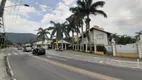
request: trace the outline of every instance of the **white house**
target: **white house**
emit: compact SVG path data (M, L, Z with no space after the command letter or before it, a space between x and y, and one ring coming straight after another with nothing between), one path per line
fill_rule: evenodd
M51 47L52 40L45 40L43 43L43 47L47 49L50 45ZM42 45L42 41L37 41L39 42L35 42L34 45L34 46L38 45Z
M93 27L90 29L90 34L91 44L100 45L108 45L110 41L109 42L109 38L111 34L111 33L105 31L101 28L100 28L97 26ZM88 44L88 40L86 36L86 35L85 33L83 40L82 39L81 37L81 44Z

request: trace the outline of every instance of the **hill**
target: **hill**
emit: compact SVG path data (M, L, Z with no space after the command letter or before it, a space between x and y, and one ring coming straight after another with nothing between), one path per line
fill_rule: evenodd
M31 41L35 41L37 36L35 34L31 33L7 33L8 40L9 40L14 43L22 43L29 42L31 39Z

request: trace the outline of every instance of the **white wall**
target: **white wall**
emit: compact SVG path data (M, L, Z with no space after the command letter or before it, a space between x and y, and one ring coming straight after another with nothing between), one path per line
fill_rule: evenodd
M94 30L94 38L96 39L96 43L99 44L108 45L108 42L107 33L105 33L100 31ZM92 38L92 40L93 40L93 39Z
M116 45L116 52L127 53L138 53L137 50L137 45L135 44L129 44L125 45Z
M100 31L95 30L91 31L90 36L91 42L93 45L95 41L96 44L108 45L108 42L107 33L105 33ZM82 43L87 44L88 42L88 40L86 36L81 42L82 45Z

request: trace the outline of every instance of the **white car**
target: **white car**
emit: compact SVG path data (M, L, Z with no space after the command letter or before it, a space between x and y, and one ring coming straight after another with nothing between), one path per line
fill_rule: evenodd
M32 50L32 46L30 45L25 45L23 51L26 52L31 52Z

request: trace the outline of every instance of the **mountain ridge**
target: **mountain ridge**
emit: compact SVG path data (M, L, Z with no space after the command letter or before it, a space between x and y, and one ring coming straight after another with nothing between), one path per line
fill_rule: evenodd
M9 40L14 43L23 43L31 41L35 41L37 36L35 34L31 33L20 33L10 32L5 33L7 34L7 36L8 40Z

